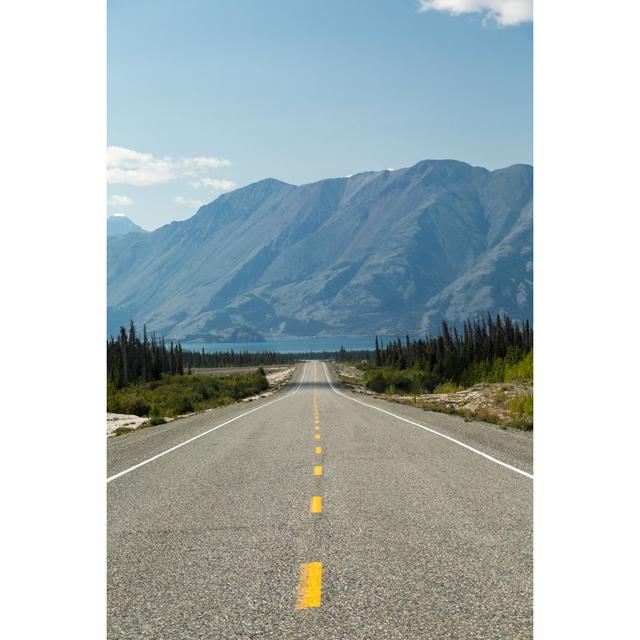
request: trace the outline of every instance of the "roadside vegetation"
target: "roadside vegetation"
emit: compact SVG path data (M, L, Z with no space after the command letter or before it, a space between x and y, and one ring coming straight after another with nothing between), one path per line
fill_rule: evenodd
M152 424L162 423L165 417L172 417L230 404L248 396L257 395L268 388L268 382L263 370L258 372L220 377L201 375L163 375L161 379L148 382L141 381L118 389L110 384L107 391L107 408L108 412L149 417Z
M165 340L147 336L146 327L139 336L132 321L128 332L122 326L118 338L107 341L107 412L140 416L149 418L143 427L164 423L166 417L173 417L229 404L246 397L259 394L270 386L262 366L256 371L226 376L192 375L188 366L186 375L184 353L179 343L166 345ZM133 430L125 425L113 431L118 435Z
M503 383L521 379L533 379L533 355L531 351L524 356L518 349L511 349L504 358L497 358L469 364L461 374L455 378L445 378L445 374L436 370L422 369L416 366L406 369L396 369L385 367L358 366L364 370L364 382L366 387L378 393L398 393L413 394L432 393L436 394L451 393L465 389L482 382Z
M363 360L342 377L345 382L361 385L378 394L384 394L397 401L408 399L426 409L461 415L468 419L477 419L530 430L533 425L533 332L528 322L517 323L506 315L488 316L464 322L462 332L443 321L440 335L416 340L409 339L390 341L385 345L376 338L373 356L369 361Z
M427 336L423 339L412 340L407 336L404 341L398 339L385 345L376 340L373 366L367 377L368 386L375 385L379 388L382 383L411 391L407 386L416 386L431 393L440 384L450 384L468 387L479 382L503 382L520 377L532 377L532 365L533 332L527 321L521 323L515 322L507 315L493 317L488 313L485 317L464 321L461 334L456 327L451 328L446 321L442 323L440 335L435 337Z

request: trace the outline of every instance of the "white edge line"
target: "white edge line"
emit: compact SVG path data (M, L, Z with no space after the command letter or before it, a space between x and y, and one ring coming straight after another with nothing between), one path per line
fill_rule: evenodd
M495 463L533 480L534 476L524 471L497 459L458 440L413 421L376 406L365 403L355 398L352 398L338 391L331 382L326 364L323 360L323 365L325 369L325 373L328 382L334 392L347 399L389 415L410 424L418 427L435 435L439 436L473 452Z
M277 402L290 397L298 391L303 381L307 370L308 362L307 360L301 378L296 389L292 392L239 415L216 426L158 454L147 459L122 471L107 478L106 482L108 483L118 478L171 452L220 428L243 417Z

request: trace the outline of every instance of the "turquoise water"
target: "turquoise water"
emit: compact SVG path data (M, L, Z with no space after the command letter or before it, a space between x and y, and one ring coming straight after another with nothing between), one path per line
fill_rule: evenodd
M242 351L253 352L272 351L284 353L296 353L330 351L337 351L342 347L349 350L374 349L375 336L345 336L343 337L310 337L267 340L263 342L231 343L182 343L183 349L194 350L202 350L216 352L233 350L237 352ZM389 338L383 337L385 344Z

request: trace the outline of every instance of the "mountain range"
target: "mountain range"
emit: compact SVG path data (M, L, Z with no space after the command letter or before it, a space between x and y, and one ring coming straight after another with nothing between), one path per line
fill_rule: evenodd
M107 237L128 234L126 233L139 232L147 233L147 231L135 223L128 217L124 214L115 214L107 218Z
M108 238L108 294L110 334L130 318L160 334L185 341L258 340L267 337L326 335L412 335L437 331L443 318L455 323L484 312L505 312L516 319L532 319L532 203L533 167L522 164L492 171L453 160L426 160L400 170L374 171L297 186L269 178L220 196L187 220L169 224L149 233L132 233Z

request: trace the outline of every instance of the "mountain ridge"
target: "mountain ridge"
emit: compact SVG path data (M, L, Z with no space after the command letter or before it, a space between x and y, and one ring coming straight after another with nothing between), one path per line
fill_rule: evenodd
M148 233L147 231L138 225L126 215L122 214L115 214L107 217L107 236L109 237L123 235L134 232L139 233Z
M515 318L531 318L532 166L520 164L492 171L454 160L424 160L404 169L362 172L348 177L331 178L296 186L271 177L222 195L200 209L186 221L170 223L150 233L109 238L109 308L168 336L182 339L190 335L217 337L239 328L264 336L328 335L415 334L434 329L444 317L455 323L475 313L506 311Z

